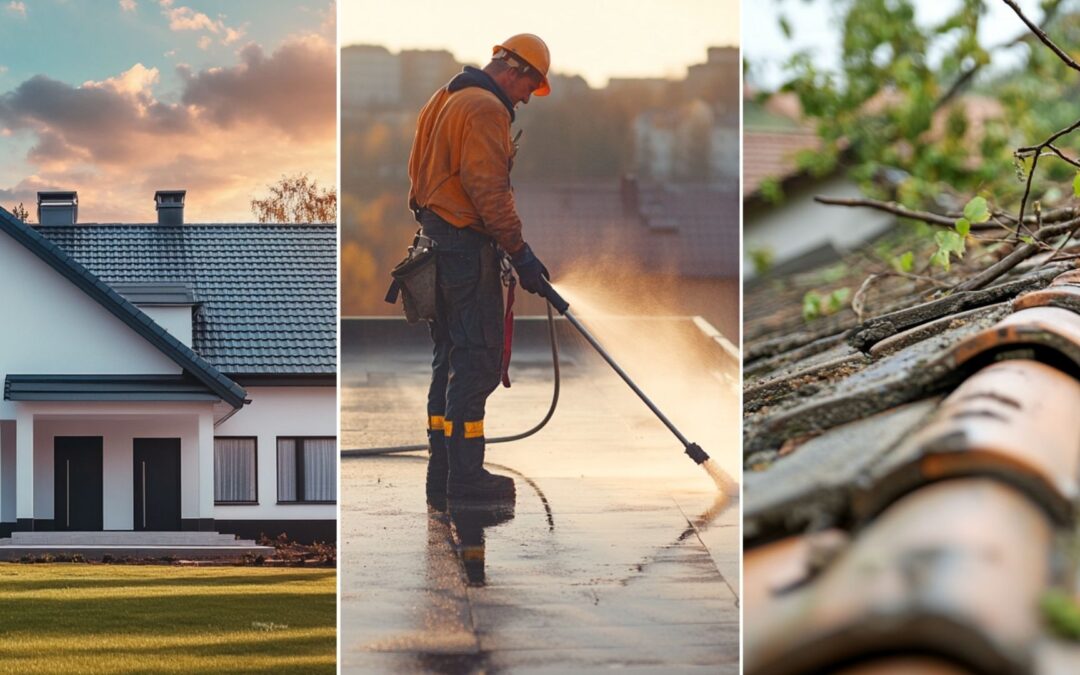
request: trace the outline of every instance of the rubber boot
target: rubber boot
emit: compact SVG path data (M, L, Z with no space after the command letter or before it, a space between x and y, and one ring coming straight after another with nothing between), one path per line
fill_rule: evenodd
M456 428L455 433L447 442L447 454L449 462L449 474L447 484L447 497L452 500L491 501L513 499L516 493L513 478L490 473L483 468L485 441L483 437L466 439L460 437Z
M426 494L430 497L445 497L447 488L448 468L447 450L443 430L428 429L429 449L429 461L427 466L426 483Z

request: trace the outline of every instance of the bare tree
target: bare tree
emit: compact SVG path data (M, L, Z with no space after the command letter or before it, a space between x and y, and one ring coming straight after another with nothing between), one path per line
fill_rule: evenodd
M29 222L29 213L21 201L18 205L13 208L11 212L14 217L24 222Z
M337 199L336 189L320 189L316 181L304 173L291 176L283 176L276 184L267 186L271 194L263 199L253 199L250 206L259 223L331 223L336 221Z

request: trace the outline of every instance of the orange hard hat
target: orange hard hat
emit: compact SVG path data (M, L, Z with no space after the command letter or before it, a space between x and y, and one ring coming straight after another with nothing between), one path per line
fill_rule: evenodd
M541 85L531 93L536 96L547 96L550 92L550 86L547 75L550 67L550 54L546 43L536 35L527 33L515 35L493 47L493 55L498 55L501 49L507 51L541 74Z

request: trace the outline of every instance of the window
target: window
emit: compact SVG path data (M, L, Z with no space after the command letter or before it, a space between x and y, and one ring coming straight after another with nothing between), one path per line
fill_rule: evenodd
M258 503L257 488L256 438L219 437L215 439L214 454L214 498L216 504L254 504Z
M335 503L337 486L337 451L335 438L279 438L277 451L278 479L278 502L287 503Z

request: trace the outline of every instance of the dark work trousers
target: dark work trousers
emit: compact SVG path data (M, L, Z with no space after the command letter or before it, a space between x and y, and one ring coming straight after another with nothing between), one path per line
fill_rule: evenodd
M422 233L436 241L437 261L437 319L429 323L434 344L432 378L428 398L428 417L443 417L450 432L446 436L451 475L460 473L463 480L482 469L484 440L483 428L486 400L500 383L503 340L503 300L498 251L490 237L471 229L454 227L432 212L421 211Z

